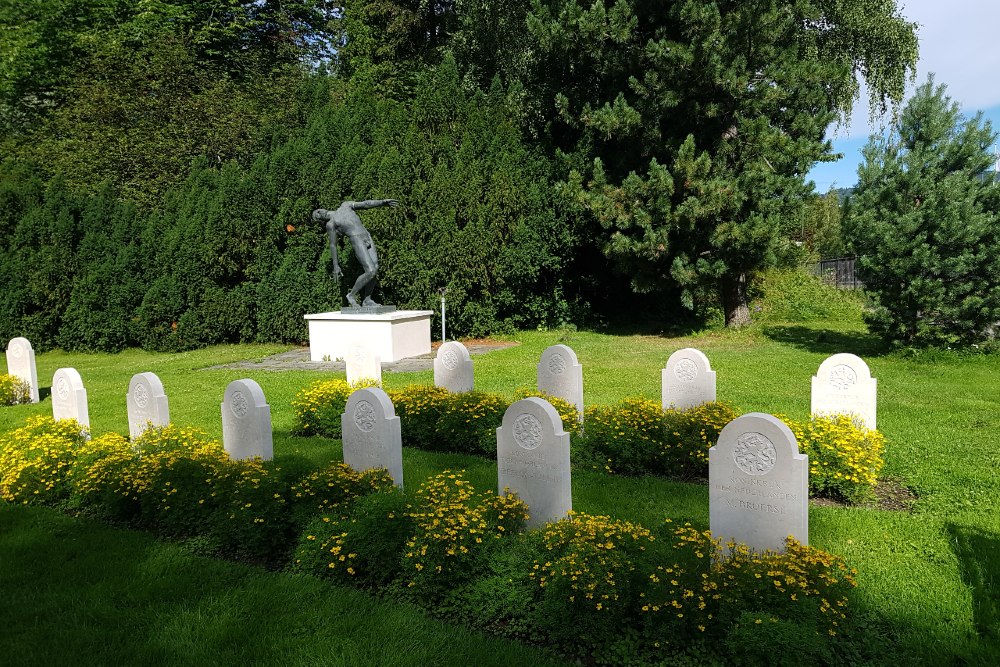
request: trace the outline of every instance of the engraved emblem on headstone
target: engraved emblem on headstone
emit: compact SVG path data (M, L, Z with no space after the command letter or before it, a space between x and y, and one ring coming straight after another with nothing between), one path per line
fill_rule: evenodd
M354 412L354 419L355 423L360 430L364 432L370 432L374 429L376 422L376 414L372 405L368 401L360 400L357 405Z
M565 359L561 354L555 353L549 359L548 368L551 373L557 375L564 373L568 364Z
M69 396L70 390L69 384L65 377L61 376L57 382L56 391L57 396L62 400L66 400Z
M146 408L149 401L149 394L145 385L140 383L135 385L133 393L133 397L136 405L140 408Z
M353 347L352 353L353 359L360 364L364 362L366 357L366 349L360 346Z
M442 364L449 370L455 370L459 363L459 358L455 351L448 349L442 355Z
M738 437L733 454L736 465L744 472L750 475L761 475L770 471L775 465L777 454L772 442L762 434L754 432L747 432Z
M829 384L834 387L840 390L846 390L857 383L857 373L849 366L845 364L839 364L832 369L829 376Z
M249 412L249 404L247 399L242 392L238 391L232 392L230 409L234 415L239 418L246 417Z
M21 359L24 353L22 346L18 343L13 343L10 347L10 351L14 358Z
M538 447L542 439L542 428L540 422L533 415L525 413L521 415L516 419L513 430L513 436L516 443L522 448L526 450L532 450Z
M689 359L681 359L674 368L674 372L677 378L682 382L690 382L697 378L698 373L698 369L695 363Z

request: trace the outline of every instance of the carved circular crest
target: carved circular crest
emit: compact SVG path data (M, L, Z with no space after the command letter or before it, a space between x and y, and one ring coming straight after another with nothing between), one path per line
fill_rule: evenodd
M146 408L149 402L149 392L145 384L139 382L133 389L133 398L136 405L140 408Z
M698 366L690 359L685 358L678 361L674 368L674 373L678 380L685 383L693 381L698 375Z
M773 444L765 435L755 432L747 432L738 437L734 451L735 464L745 473L751 475L761 475L770 471L775 466L777 455Z
M377 415L372 405L367 401L362 400L357 403L353 416L356 426L363 432L369 432L374 429L376 422Z
M24 351L21 344L18 342L14 342L16 343L11 344L9 348L12 355L15 359L21 359L24 355Z
M352 349L352 356L353 360L357 363L364 363L366 356L366 351L364 347L360 346L357 346Z
M65 400L69 397L70 391L70 387L68 381L64 376L60 376L55 387L56 394L60 400Z
M249 403L242 391L234 391L230 400L230 407L232 412L237 418L245 418L249 412Z
M550 356L548 363L548 369L551 374L558 375L564 373L567 367L567 362L563 355L555 353Z
M537 418L530 414L525 413L518 416L514 423L513 432L513 437L517 445L526 450L532 450L538 447L542 439L542 427Z
M449 370L455 370L459 364L459 358L456 352L452 349L446 349L441 356L441 360L444 367Z
M857 374L855 370L846 364L839 364L831 370L828 380L829 384L835 388L842 391L846 390L857 383Z

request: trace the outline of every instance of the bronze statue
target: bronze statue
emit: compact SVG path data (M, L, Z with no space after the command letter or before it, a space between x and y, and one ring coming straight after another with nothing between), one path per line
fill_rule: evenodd
M386 206L396 207L399 203L395 200L344 201L336 210L315 209L312 215L314 221L325 220L333 262L335 280L339 282L342 276L342 271L339 265L337 245L339 233L349 238L355 254L364 271L347 295L347 300L353 307L367 307L376 308L381 306L370 297L377 283L378 257L371 236L362 224L356 211ZM362 299L360 306L358 302L359 293Z

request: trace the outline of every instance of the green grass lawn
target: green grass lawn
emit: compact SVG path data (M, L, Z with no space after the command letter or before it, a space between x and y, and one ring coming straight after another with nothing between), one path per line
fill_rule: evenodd
M920 495L911 513L815 506L810 509L810 543L845 557L859 572L859 586L851 600L857 622L852 638L888 663L1000 665L1000 415L999 356L925 355L911 359L898 355L881 355L858 322L771 323L738 332L716 331L676 338L628 333L524 332L514 337L521 345L474 358L477 388L507 394L534 382L535 365L544 347L561 342L572 346L584 366L586 403L602 405L633 394L659 398L661 370L672 350L695 346L706 353L718 375L718 397L745 411L781 412L798 419L808 415L811 377L828 354L851 351L865 357L879 383L878 422L887 439L885 475L900 479ZM7 603L0 612L0 638L20 651L25 663L43 663L48 651L67 656L96 651L102 662L203 664L207 662L293 664L450 664L535 663L541 654L430 621L412 609L314 581L196 557L180 547L159 543L144 535L67 518L50 510L0 507L0 579ZM52 352L38 356L39 381L45 391L56 368L70 365L80 371L89 393L92 430L127 432L125 394L131 374L149 370L159 375L169 396L172 420L221 437L220 405L227 382L249 376L261 385L271 405L276 456L304 455L318 462L340 459L339 441L291 436L293 395L308 383L334 374L311 372L204 371L205 366L267 355L285 348L274 346L224 346L174 355L130 351L116 355ZM633 479L579 471L573 477L574 509L655 524L667 517L708 527L708 488L653 478ZM405 449L404 472L408 489L443 468L466 468L477 487L496 484L496 466L486 459ZM0 432L15 427L31 414L50 414L50 400L41 404L0 409ZM386 387L432 382L432 372L384 375ZM107 641L88 636L93 627L112 631Z

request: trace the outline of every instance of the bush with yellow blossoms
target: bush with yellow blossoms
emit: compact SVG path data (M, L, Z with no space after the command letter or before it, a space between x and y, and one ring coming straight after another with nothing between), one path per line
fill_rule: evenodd
M34 416L27 419L26 425L0 437L0 499L16 503L54 503L68 499L71 492L70 473L75 462L77 450L86 442L88 435L85 429L75 420L55 420L45 416Z
M868 429L849 415L832 415L828 416L813 416L809 421L799 422L782 417L794 433L800 450L809 457L809 482L811 491L820 495L833 496L852 503L868 502L874 499L874 489L884 464L884 436L878 431Z
M536 624L561 643L591 647L588 651L599 652L602 647L614 642L629 625L645 572L648 568L647 561L656 538L649 530L636 523L580 513L549 525L526 538L538 542L538 555L530 565L529 577L537 585L534 618Z
M365 587L383 587L402 579L405 544L412 537L414 522L409 513L408 499L399 489L389 488L357 499L340 513L328 514L317 518L307 525L301 536L293 558L293 569L350 585Z
M29 403L31 396L31 389L29 384L19 377L3 373L0 373L0 406L10 406Z
M336 379L317 381L297 393L292 402L292 407L296 417L292 432L296 435L308 436L317 435L333 438L339 438L341 434L341 418L350 395L354 390L345 380Z
M401 424L404 445L430 450L494 456L496 451L496 430L501 424L503 415L510 404L509 399L497 394L475 391L454 394L442 388L426 385L413 385L387 391ZM295 433L303 435L320 435L326 437L340 437L340 419L352 389L343 380L325 380L314 383L298 393L292 404L296 417ZM518 391L515 400L529 396L539 396L551 402L562 418L564 430L573 434L579 430L578 416L574 406L563 400L537 392L523 389Z
M424 481L416 492L409 514L414 524L413 534L405 545L404 576L411 591L417 597L426 596L432 599L465 582L481 571L485 564L484 554L503 538L517 534L528 517L527 505L513 494L497 495L490 491L477 493L462 471L445 471Z

